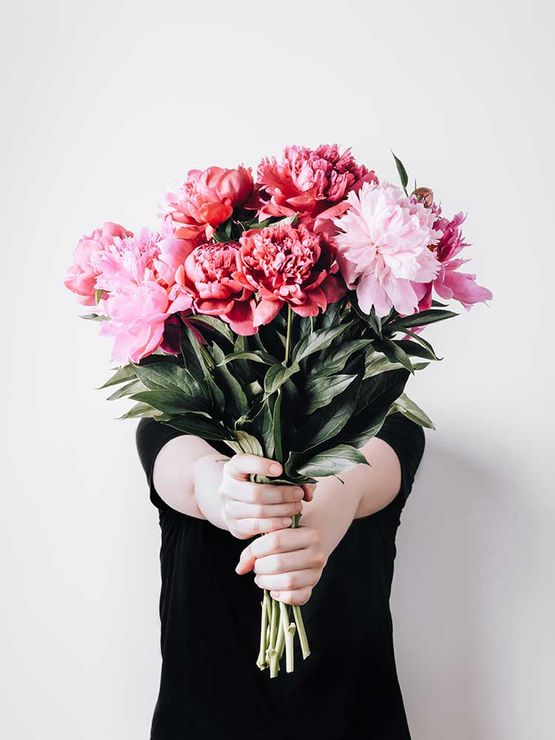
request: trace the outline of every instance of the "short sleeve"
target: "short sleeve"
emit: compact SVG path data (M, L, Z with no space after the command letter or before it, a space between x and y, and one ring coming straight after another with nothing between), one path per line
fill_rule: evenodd
M150 500L158 509L170 511L174 511L159 495L155 489L153 480L154 464L159 453L166 443L172 439L183 435L183 432L150 418L142 418L139 423L136 429L136 444L140 460L146 475L150 491Z
M404 504L412 488L415 476L423 456L425 445L425 437L423 427L397 412L388 416L381 429L376 436L386 442L395 452L399 460L401 469L401 485L397 500Z

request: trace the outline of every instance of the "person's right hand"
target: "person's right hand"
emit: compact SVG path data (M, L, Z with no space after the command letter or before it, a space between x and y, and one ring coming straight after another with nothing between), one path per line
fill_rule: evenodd
M230 532L239 539L247 539L276 530L283 529L291 526L293 516L302 512L302 499L309 500L312 496L312 490L308 487L289 485L263 484L251 482L250 476L255 474L267 477L280 477L283 467L277 462L249 454L235 454L223 467L223 474L219 492L221 498L223 518Z

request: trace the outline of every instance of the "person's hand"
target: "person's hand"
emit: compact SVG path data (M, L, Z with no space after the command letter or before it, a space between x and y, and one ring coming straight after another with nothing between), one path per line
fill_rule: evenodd
M243 550L235 572L242 575L252 570L256 573L255 581L260 588L269 590L272 597L287 604L302 605L308 601L314 588L320 579L327 560L322 544L319 530L301 526L294 529L283 529L265 535L257 539Z
M302 499L310 500L312 496L312 488L281 484L263 484L251 482L250 476L255 474L267 477L280 477L283 468L279 463L255 455L245 454L235 454L223 467L222 481L219 490L221 498L223 520L231 533L239 539L248 539L257 535L271 532L292 526L292 516L302 512Z

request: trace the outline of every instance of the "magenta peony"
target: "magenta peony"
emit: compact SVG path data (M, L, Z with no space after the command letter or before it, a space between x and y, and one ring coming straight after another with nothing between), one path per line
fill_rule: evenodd
M345 293L345 287L339 275L334 249L322 235L313 232L303 225L295 227L278 224L266 228L248 230L241 238L241 272L237 277L245 287L257 291L260 299L255 309L254 326L266 324L273 320L284 304L288 303L293 311L302 316L315 316L320 310L324 311L328 304L339 300Z
M90 234L81 238L74 250L73 261L67 272L64 283L67 288L78 296L79 302L84 305L93 306L96 302L95 298L96 282L99 272L93 265L93 259L109 246L113 244L115 238L122 238L128 236L132 236L132 232L127 231L123 226L110 222L104 222L101 227L96 229Z
M468 310L476 303L492 299L493 295L490 290L476 283L476 275L472 274L459 272L459 268L470 260L458 258L459 253L468 245L465 241L461 230L461 226L465 219L464 214L458 213L450 220L441 216L441 210L438 206L434 206L434 211L437 219L434 224L434 229L443 233L437 244L431 248L440 265L439 270L433 281L427 284L417 284L413 286L419 298L418 310L424 310L431 307L433 288L440 298L447 300L453 299L458 301Z
M349 149L341 154L337 145L320 145L315 151L306 147L294 146L286 146L281 160L264 158L258 166L258 180L262 188L262 206L260 210L261 217L268 216L289 216L297 213L314 218L344 199L349 192L358 190L364 182L377 182L375 173L356 163Z
M170 217L176 225L176 235L188 239L199 239L210 238L217 227L230 218L235 208L244 204L253 193L253 181L250 169L240 166L236 169L226 169L214 166L204 170L190 170L184 183L174 190L166 193L161 215Z
M256 329L253 324L255 303L253 297L253 289L240 283L235 277L240 267L239 254L239 244L232 242L225 243L206 243L198 246L192 251L176 273L176 284L170 293L173 300L171 311L179 311L189 306L192 298L195 311L202 314L218 316L228 323L236 333L244 336L256 333Z
M364 183L359 193L350 193L347 200L350 206L346 213L333 221L340 232L334 239L338 249L337 257L342 274L349 288L355 288L360 308L368 314L373 306L377 315L383 318L393 307L402 315L413 314L417 309L419 300L413 283L427 283L434 279L439 269L439 264L429 246L437 244L442 233L435 229L436 216L430 209L406 196L401 188L387 183L382 184Z

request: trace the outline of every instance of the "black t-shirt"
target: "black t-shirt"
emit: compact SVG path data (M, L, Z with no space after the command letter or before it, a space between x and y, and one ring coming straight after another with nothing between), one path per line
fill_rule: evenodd
M159 511L161 531L161 593L160 602L162 669L160 689L152 723L151 740L229 740L237 735L252 740L295 740L314 736L320 740L406 740L410 737L395 667L389 602L395 554L395 538L400 516L424 450L424 434L422 428L398 413L389 416L378 435L394 449L401 463L402 481L399 494L387 507L372 515L354 520L328 562L309 602L302 608L312 654L303 662L298 645L294 673L288 675L283 669L274 680L257 668L261 593L251 575L238 576L233 569L247 543L205 521L175 511L160 498L153 485L153 463L164 444L181 433L151 419L141 419L137 429L137 447L150 487L150 498Z

